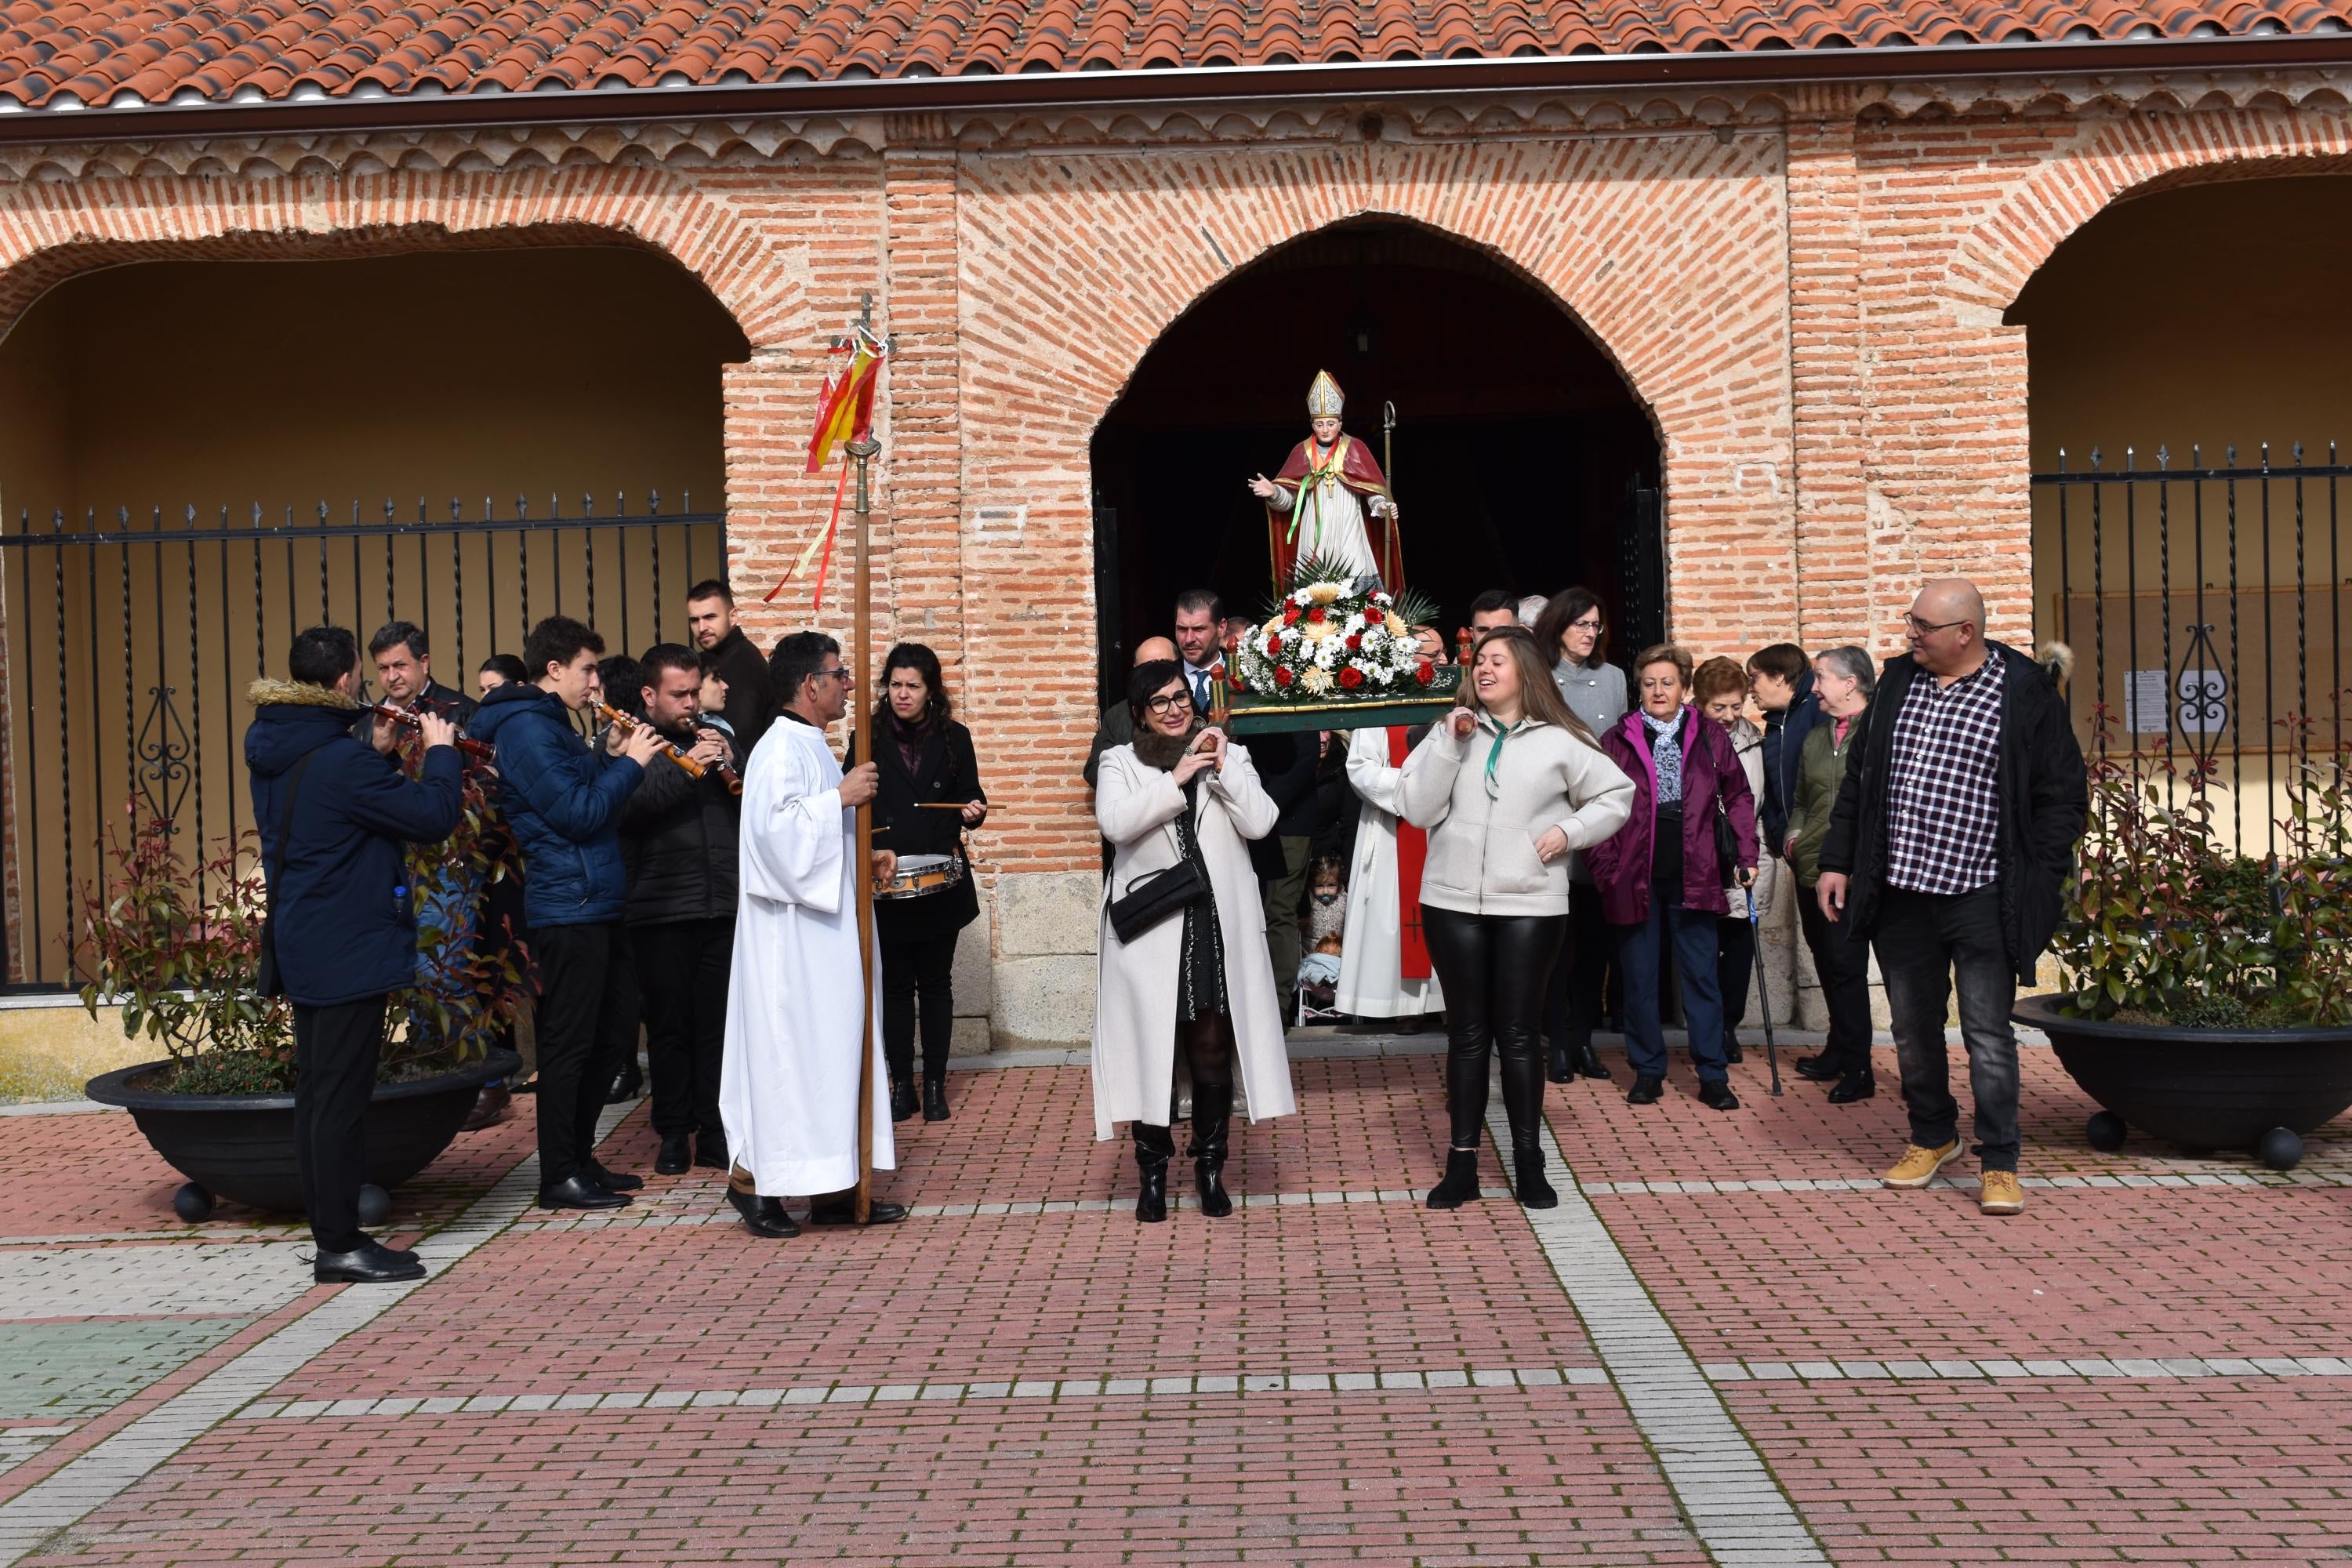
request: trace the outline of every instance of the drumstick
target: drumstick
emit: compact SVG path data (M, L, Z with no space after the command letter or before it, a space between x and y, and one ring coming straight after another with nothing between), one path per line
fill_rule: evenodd
M966 809L965 805L954 803L914 803L917 809L928 809L949 810L961 812Z

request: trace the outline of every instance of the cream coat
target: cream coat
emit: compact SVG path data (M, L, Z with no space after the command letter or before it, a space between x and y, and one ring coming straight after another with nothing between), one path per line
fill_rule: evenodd
M1570 856L1544 865L1536 851L1536 843L1552 826L1561 828L1571 851L1609 838L1629 819L1635 794L1633 784L1607 754L1563 729L1538 722L1512 735L1503 747L1495 775L1496 796L1488 797L1485 768L1496 734L1492 719L1480 713L1468 738L1455 739L1446 722L1436 723L1407 759L1401 782L1402 816L1430 832L1423 881L1423 904L1466 913L1549 916L1570 912Z
M1182 916L1171 915L1129 944L1120 942L1109 921L1108 904L1132 880L1175 865L1180 856L1171 825L1185 801L1171 773L1143 763L1129 743L1104 752L1097 777L1096 808L1100 832L1116 850L1099 915L1097 994L1092 1055L1097 1134L1107 1141L1119 1121L1167 1122L1174 1083L1176 1010ZM1296 1110L1257 883L1244 842L1271 833L1279 813L1260 784L1246 752L1231 746L1223 773L1202 773L1194 825L1216 906L1235 1034L1239 1080L1252 1121L1291 1113Z

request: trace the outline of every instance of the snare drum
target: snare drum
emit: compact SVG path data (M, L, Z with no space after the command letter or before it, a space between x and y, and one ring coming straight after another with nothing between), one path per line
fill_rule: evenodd
M899 856L895 875L888 881L876 885L875 897L878 900L906 900L919 898L952 889L962 882L965 865L959 857L938 854L915 854Z

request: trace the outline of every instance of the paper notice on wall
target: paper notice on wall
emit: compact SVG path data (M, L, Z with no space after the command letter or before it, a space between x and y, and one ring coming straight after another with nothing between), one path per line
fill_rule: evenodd
M2135 734L2159 734L2168 732L2171 720L2168 672L2160 668L2129 670L2126 696L2126 728Z

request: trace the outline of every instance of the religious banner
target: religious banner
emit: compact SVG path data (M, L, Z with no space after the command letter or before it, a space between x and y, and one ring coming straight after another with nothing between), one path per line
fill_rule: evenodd
M770 602L814 559L818 559L812 613L820 611L845 496L850 465L845 447L870 435L874 400L887 345L861 326L831 352L835 361L822 385L803 471L821 474L839 453L840 471L829 520L793 566L762 598Z

